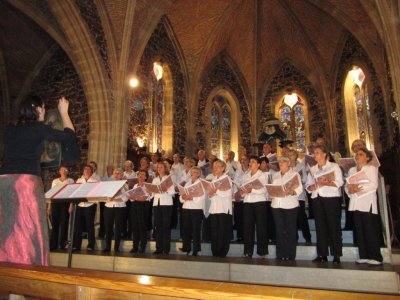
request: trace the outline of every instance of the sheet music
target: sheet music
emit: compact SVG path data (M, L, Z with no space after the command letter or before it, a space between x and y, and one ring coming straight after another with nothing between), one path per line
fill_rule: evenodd
M301 185L301 182L299 181L299 177L297 172L291 176L283 185L285 190L294 190Z
M51 199L53 195L54 195L58 192L63 188L64 188L65 185L67 185L67 183L63 183L56 185L49 190L45 193L45 199Z
M86 197L98 197L111 198L115 196L119 190L123 187L126 182L126 180L120 180L116 181L108 181L95 183L97 184L91 187L93 188L88 192ZM82 184L84 185L89 185L87 184L93 185L90 183Z
M71 198L70 195L78 189L82 184L76 183L72 184L68 184L58 193L52 198L55 199L62 199Z
M143 187L138 187L131 189L125 192L124 194L132 196L148 196L147 190Z
M338 159L338 163L343 169L345 173L349 173L348 172L351 168L356 166L356 160L352 157L350 158L340 158Z
M260 181L258 178L256 178L244 184L239 188L241 189L260 189L264 187L264 186Z
M366 173L362 170L348 177L346 180L349 184L359 184L368 183L370 182L369 178L368 178Z
M71 194L66 198L87 198L88 194L98 183L98 182L93 183L85 182L87 183L83 183Z
M162 193L162 192L159 187L159 185L148 183L144 183L145 186L147 191L150 193Z
M271 198L283 198L287 195L285 195L285 190L283 185L269 184L267 184L266 187L268 193L268 197Z
M328 170L330 171L319 173L318 171L315 175L314 173L314 178L317 185L321 182L325 181L327 182L331 182L335 181L335 174L334 170Z
M214 187L219 190L222 191L226 191L232 188L231 181L230 183L229 176L226 175L216 181L213 182Z
M201 178L200 179L200 180L204 189L205 189L209 194L211 190L215 188L213 184L214 183L212 183L209 181L205 180Z
M200 196L204 195L204 191L202 187L201 181L198 182L187 187L185 187L185 189L188 195L194 198L195 197L202 197Z

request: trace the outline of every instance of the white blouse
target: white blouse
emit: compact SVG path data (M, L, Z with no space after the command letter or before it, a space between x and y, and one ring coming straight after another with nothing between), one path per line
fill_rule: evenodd
M341 192L340 187L344 184L343 179L342 172L338 164L331 162L327 161L325 165L320 169L317 164L310 168L310 172L308 175L306 185L307 190L311 193L311 198L317 198L318 195L322 197L341 197ZM323 186L319 187L317 186L316 190L312 191L308 190L308 187L315 184L314 177L324 173L329 173L330 171L334 171L335 178L334 182L336 186Z
M367 176L370 182L366 183L359 184L362 188L362 192L368 192L364 194L357 197L356 193L352 194L349 194L347 185L346 183L345 190L347 194L348 194L350 198L349 207L349 211L353 211L370 212L372 206L372 214L378 214L377 203L377 198L376 191L378 187L378 168L374 166L370 165L364 165L361 169ZM349 170L348 175L350 176L358 172L356 167L354 167Z
M260 189L252 189L251 193L246 193L244 196L244 203L251 203L262 202L267 201L267 191L265 187L266 184L268 184L268 175L260 170L256 170L258 171L253 175L252 176L250 172L245 173L243 177L243 184L247 184L246 183L251 181L257 179L262 183L264 187Z
M169 206L173 205L173 197L175 193L175 189L174 185L170 186L167 191L162 193L154 193L153 195L154 199L153 202L153 206L159 206L157 205L165 206ZM152 183L158 185L164 180L168 177L168 175L164 175L161 179L158 175L153 179Z
M211 202L209 210L210 215L211 214L218 214L223 213L228 214L232 214L232 189L228 189L230 190L224 191L217 190L215 194L211 197L210 198ZM229 181L231 181L230 177L228 175L224 174L218 178L216 177L211 181L214 182L221 179L225 176L228 177Z
M300 185L294 191L296 195L289 195L285 197L280 197L272 198L271 208L276 208L291 209L299 206L298 197L303 191L303 187L304 186ZM299 180L301 183L301 179L299 174L292 169L289 169L284 175L279 171L273 174L273 184L283 184L287 182L295 173Z
M180 202L183 203L182 209L201 209L204 213L205 205L205 197L206 199L205 192L202 196L198 197L193 197L193 200L183 200L181 195L180 197ZM185 185L185 187L187 187L200 181L198 178L193 184L190 179Z

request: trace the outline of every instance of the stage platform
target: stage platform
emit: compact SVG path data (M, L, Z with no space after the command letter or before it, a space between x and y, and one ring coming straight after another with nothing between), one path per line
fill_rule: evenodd
M253 258L242 258L243 244L232 243L227 258L215 258L211 256L210 244L202 243L202 250L197 257L178 252L182 242L176 241L171 243L171 255L153 255L152 253L155 249L155 242L149 242L145 254L129 254L132 245L132 241L124 241L121 246L121 252L104 254L100 251L88 251L84 249L73 254L72 267L87 269L127 273L134 274L163 276L179 278L222 281L226 282L291 287L372 293L393 294L399 294L400 289L399 278L391 263L391 257L386 248L381 249L385 263L380 266L358 265L354 262L358 257L357 248L350 246L344 246L341 265L333 265L330 258L328 263L312 263L311 259L315 256L315 245L299 245L297 249L298 256L296 262L279 261L275 260L275 245L269 245L269 254L265 259ZM68 254L60 251L51 253L51 266L67 266ZM97 250L102 248L102 240L97 240ZM85 240L82 245L87 245Z

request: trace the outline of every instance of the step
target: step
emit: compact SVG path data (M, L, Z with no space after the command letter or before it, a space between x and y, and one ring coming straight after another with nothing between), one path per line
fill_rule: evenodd
M116 255L112 254L104 255L99 251L90 252L83 251L73 254L72 267L76 267L97 270L147 275L222 281L251 284L320 289L374 293L399 294L399 277L390 264L374 267L366 265L357 265L352 262L342 262L339 266L331 263L313 263L309 261L297 260L293 262L284 262L271 259L252 259L235 257L217 258L206 256L193 256L173 254L167 255L137 254L133 255L126 252ZM50 256L51 266L67 266L68 253L63 252L52 252ZM143 275L143 284L146 284L146 277Z
M316 248L315 244L307 245L304 243L298 243L296 251L296 259L301 260L311 260L316 257ZM358 253L358 248L350 244L344 244L342 249L343 255L341 258L342 261L353 262L359 258ZM241 243L231 242L227 257L241 257L243 253L243 244ZM171 242L171 247L170 254L186 255L186 253L181 253L178 249L182 247L182 242L176 240ZM212 256L211 247L211 243L202 243L201 248L202 249L199 255L204 256ZM121 240L120 251L128 253L132 249L133 241ZM383 261L386 263L391 263L391 256L387 248L381 248L381 253L383 257ZM270 244L268 248L269 252L266 258L276 258L276 248L274 244ZM156 249L155 241L149 241L147 245L146 253L153 253ZM101 239L96 239L96 243L95 250L102 250L105 246L105 241ZM87 240L83 238L82 246L82 250L86 250ZM256 256L256 247L255 245L254 256ZM111 249L113 249L114 242L113 240Z

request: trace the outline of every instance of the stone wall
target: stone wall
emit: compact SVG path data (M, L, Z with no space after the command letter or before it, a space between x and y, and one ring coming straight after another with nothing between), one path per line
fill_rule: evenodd
M150 131L148 120L146 116L150 107L149 99L151 99L151 84L153 73L153 63L156 61L168 65L171 72L173 89L173 105L174 109L173 118L173 152L185 153L186 141L187 105L184 78L179 59L174 47L162 22L162 20L154 31L147 44L142 56L136 73L140 83L140 87L132 94L130 109L130 119L128 139L128 147L134 147L138 136L148 135ZM140 101L144 108L141 111L133 101Z
M46 109L52 109L57 107L57 99L63 96L70 100L70 116L75 128L78 142L80 149L80 161L74 166L70 167L70 174L73 179L77 179L81 173L81 169L87 160L87 153L89 129L89 123L87 103L81 83L80 79L74 67L66 54L60 48L42 69L32 84L31 93L39 96L45 101ZM54 178L58 177L57 172L58 168L54 169L50 169L42 170L42 175L46 189L50 186L51 182Z
M197 149L207 149L207 143L205 135L204 128L208 128L210 120L205 118L205 110L209 96L213 89L218 86L227 86L234 93L234 97L238 100L239 105L238 109L241 116L241 121L239 125L239 144L244 146L250 154L251 152L251 125L249 112L243 90L236 75L229 65L225 62L224 55L220 55L210 63L210 67L206 68L206 72L202 77L202 87L198 103L198 107L196 121L196 133Z
M101 57L103 61L106 72L110 81L112 78L111 68L108 60L107 43L102 25L101 20L99 16L97 8L93 0L76 0L75 2L79 9L80 13L82 17L85 21L88 27L93 39L96 44Z
M262 108L260 127L258 134L258 137L263 131L265 126L263 126L265 122L273 117L275 113L274 109L277 97L288 89L292 89L300 92L305 96L308 107L310 134L310 139L315 140L320 135L326 136L326 124L327 120L326 111L326 107L323 101L317 94L313 86L307 78L297 69L288 63L284 63L281 68L277 73L268 86L268 88L263 101Z

